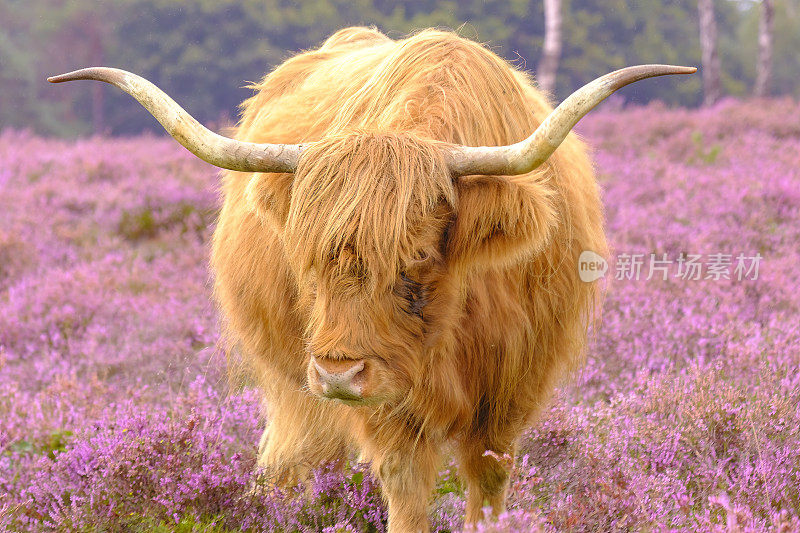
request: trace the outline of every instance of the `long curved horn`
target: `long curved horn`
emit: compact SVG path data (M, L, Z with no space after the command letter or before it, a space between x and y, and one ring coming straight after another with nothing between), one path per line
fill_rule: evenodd
M304 145L276 144L262 144L239 141L216 134L203 126L183 109L171 98L148 80L124 70L104 67L92 67L48 78L48 82L57 83L78 80L94 80L101 81L114 85L135 98L158 120L169 134L197 157L215 166L231 170L249 172L294 172Z
M621 87L646 78L674 74L690 74L696 72L697 68L666 65L640 65L617 70L594 80L576 91L561 103L541 124L530 137L515 144L498 147L471 147L459 145L452 146L447 152L448 164L454 176L474 174L493 175L517 175L530 172L546 161L563 141L578 121L602 101Z

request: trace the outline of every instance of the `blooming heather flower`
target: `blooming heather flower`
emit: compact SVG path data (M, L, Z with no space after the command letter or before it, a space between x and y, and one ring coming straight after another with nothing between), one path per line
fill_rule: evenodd
M217 207L216 172L167 140L151 137L63 142L8 130L0 135L0 529L37 531L186 529L339 532L385 530L386 516L379 488L364 464L321 467L303 487L279 492L255 466L260 422L258 393L246 385L231 391L226 380L225 357L215 349L219 334L208 281L207 244ZM747 102L726 101L705 110L666 109L656 105L588 116L579 128L595 151L613 253L674 258L682 254L763 257L757 279L704 275L695 280L659 273L650 279L607 276L608 293L585 369L560 389L549 411L522 439L512 470L508 513L475 526L474 531L725 530L800 530L800 269L800 105L790 100ZM461 530L465 495L452 460L444 464L431 510L435 531Z

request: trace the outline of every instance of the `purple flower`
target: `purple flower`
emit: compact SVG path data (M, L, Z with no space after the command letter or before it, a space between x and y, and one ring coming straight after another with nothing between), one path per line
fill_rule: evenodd
M378 484L364 464L320 468L304 486L282 491L270 486L256 466L256 447L262 426L258 392L248 387L229 391L225 356L217 352L218 328L208 280L207 245L217 211L216 172L168 140L150 137L63 142L6 130L0 142L0 530L113 530L188 527L256 531L384 531L387 519ZM763 257L757 279L702 275L696 280L658 274L648 280L606 277L609 289L584 370L559 390L550 408L524 436L512 468L507 513L477 525L473 531L728 530L800 530L800 294L797 290L800 246L800 103L782 99L765 102L726 101L710 109L683 110L654 105L589 115L579 127L593 147L607 212L607 231L615 253L673 258L683 254ZM445 462L430 509L435 531L463 529L464 489L452 460Z

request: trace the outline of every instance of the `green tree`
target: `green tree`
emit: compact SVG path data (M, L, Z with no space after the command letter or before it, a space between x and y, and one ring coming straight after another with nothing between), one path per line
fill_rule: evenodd
M545 25L542 0L420 0L406 4L387 0L205 0L118 0L110 3L87 0L7 0L0 4L0 127L29 127L44 133L69 134L94 132L137 133L146 129L159 130L159 126L124 94L102 84L81 83L53 86L44 82L46 76L100 63L127 69L150 78L203 122L213 127L236 121L238 104L252 92L244 86L258 80L293 53L317 46L334 31L353 24L375 26L394 39L424 27L452 28L466 38L478 40L522 69L533 71L541 58ZM700 64L696 0L642 0L634 3L621 0L562 0L562 50L554 96L560 100L588 81L617 68L642 63ZM755 78L755 56L757 45L758 5L751 0L716 0L715 5L718 25L723 94L748 95ZM798 0L775 0L773 93L798 94L800 7ZM698 105L702 97L700 76L666 78L625 87L619 97L639 104L656 98L671 104Z
M774 17L772 63L771 94L787 94L800 98L800 56L797 52L800 48L800 0L775 0L774 5ZM738 42L743 43L741 50L743 78L749 81L755 80L758 51L758 39L760 16L760 5L753 2L743 14L737 37Z
M114 45L112 22L116 11L125 1L96 3L83 0L43 0L36 2L11 0L1 8L0 51L2 94L0 126L31 127L41 132L60 134L90 131L87 123L92 122L95 133L103 133L105 129L103 98L106 90L99 85L87 91L72 87L56 90L45 82L46 76L84 66L103 63Z

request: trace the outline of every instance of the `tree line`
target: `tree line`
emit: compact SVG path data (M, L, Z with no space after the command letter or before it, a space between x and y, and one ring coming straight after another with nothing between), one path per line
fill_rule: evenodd
M633 3L620 0L417 0L406 4L383 0L192 0L123 0L100 2L85 0L6 0L0 4L0 127L27 128L46 134L68 136L91 133L133 134L159 127L119 92L94 82L51 86L44 81L47 76L91 65L113 66L136 72L160 86L203 122L215 128L235 122L238 104L251 93L246 84L257 80L295 52L315 47L336 30L349 25L375 26L394 39L426 26L453 29L468 38L480 41L518 66L535 73L540 84L558 100L591 79L612 70L639 63L665 63L703 66L703 76L664 80L659 83L636 84L620 92L625 101L639 103L657 99L673 105L712 103L724 95L736 96L782 94L800 96L800 55L800 0L641 0Z

